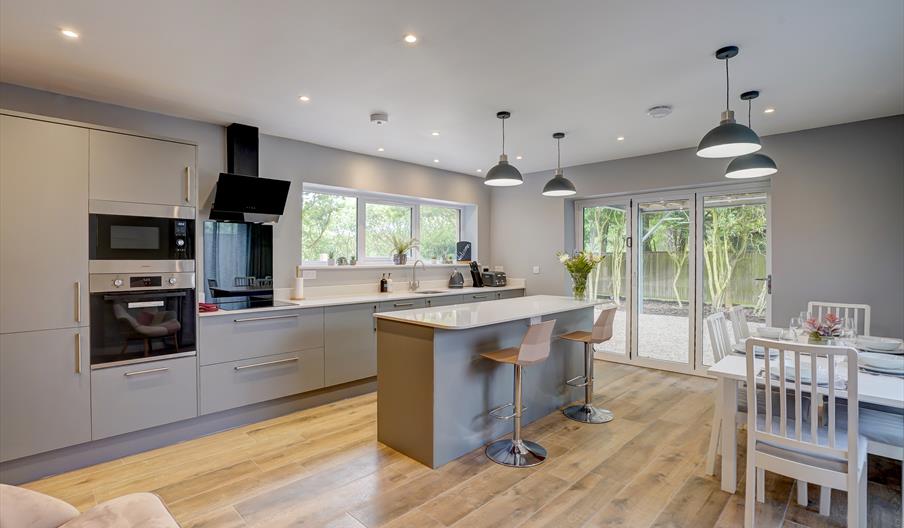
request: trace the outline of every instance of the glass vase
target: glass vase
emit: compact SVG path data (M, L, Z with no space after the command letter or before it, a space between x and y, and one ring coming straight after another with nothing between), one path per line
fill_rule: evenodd
M570 274L573 282L572 292L574 300L586 300L587 274Z

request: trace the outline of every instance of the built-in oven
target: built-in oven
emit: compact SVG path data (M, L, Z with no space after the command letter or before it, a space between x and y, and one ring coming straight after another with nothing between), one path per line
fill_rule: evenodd
M195 208L187 207L127 203L92 200L89 205L89 269L91 273L142 272L193 272L195 263Z
M89 278L90 302L90 353L92 369L196 354L196 302L194 273L179 273L117 274L92 274Z

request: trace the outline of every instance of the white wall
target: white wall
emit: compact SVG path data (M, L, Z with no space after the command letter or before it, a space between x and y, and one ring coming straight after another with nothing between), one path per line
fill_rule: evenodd
M774 282L773 322L785 326L789 318L804 308L808 300L842 301L871 304L873 311L873 335L904 337L904 147L904 116L897 116L772 136L763 138L764 149L779 165L779 171L772 179L772 258ZM495 263L504 265L509 275L528 278L528 294L567 292L570 283L554 255L557 250L573 250L573 214L571 201L541 196L540 191L552 172L526 174L524 186L492 190L492 237ZM721 184L728 182L722 175L728 161L699 159L692 148L640 157L622 159L567 168L564 173L576 184L580 198L687 186ZM542 274L531 275L532 265L541 265Z
M295 266L300 263L300 218L302 182L309 182L379 192L409 195L477 205L478 227L477 253L486 257L490 256L490 190L476 177L373 156L363 155L304 142L262 134L260 138L260 177L288 180L292 182L285 213L274 230L274 273L276 287L291 287ZM202 199L201 218L207 217L212 192L220 172L225 171L225 126L185 119L7 84L0 82L0 108L83 122L190 141L199 144L199 195ZM372 282L376 288L382 270L358 268L319 272L317 281L308 284L315 286L349 283ZM450 272L446 267L419 273L425 279L447 278ZM407 276L408 270L393 277L402 280Z

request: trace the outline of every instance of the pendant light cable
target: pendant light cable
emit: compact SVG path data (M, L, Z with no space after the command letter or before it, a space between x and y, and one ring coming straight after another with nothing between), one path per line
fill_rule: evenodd
M505 155L505 128L504 123L505 125L505 119L502 119L502 154Z
M560 144L561 138L557 138L557 170L561 170L560 151Z
M725 60L726 84L726 111L730 111L730 99L729 95L730 91L729 68L729 60L727 57Z
M752 128L751 110L752 104L752 99L748 99L748 128Z

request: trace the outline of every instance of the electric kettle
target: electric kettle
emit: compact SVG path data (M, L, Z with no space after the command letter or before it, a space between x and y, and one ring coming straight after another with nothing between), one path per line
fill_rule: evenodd
M459 289L464 287L464 279L462 273L455 269L454 269L450 277L448 287L451 289Z

